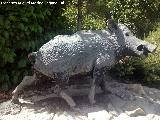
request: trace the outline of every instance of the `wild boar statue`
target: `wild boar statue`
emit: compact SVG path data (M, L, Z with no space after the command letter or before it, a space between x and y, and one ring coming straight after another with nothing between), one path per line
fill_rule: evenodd
M68 83L70 77L76 75L91 72L92 77L92 81L90 83L90 90L88 96L90 103L92 104L96 103L94 98L96 85L100 85L103 91L105 86L105 80L99 78L105 73L106 75L112 66L113 67L122 57L129 56L136 56L147 57L148 53L152 53L156 50L156 46L144 41L139 39L134 36L131 32L125 25L115 23L112 19L108 19L108 29L102 30L97 30L79 31L71 35L59 35L55 37L51 40L45 44L36 52L29 54L29 59L34 58L35 61L33 65L33 68L40 73L53 79L56 79L56 85L58 90L54 90L56 94L66 100L66 101L72 108L76 105L74 101L70 96L65 93L63 89ZM30 80L24 79L16 88L13 92L12 100L14 101L18 100L18 94L22 89L24 87L28 85L33 83L37 79L35 73Z

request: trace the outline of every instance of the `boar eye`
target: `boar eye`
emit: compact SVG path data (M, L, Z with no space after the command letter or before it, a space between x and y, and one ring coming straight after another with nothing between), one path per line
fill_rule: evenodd
M129 33L125 33L126 36L129 36Z

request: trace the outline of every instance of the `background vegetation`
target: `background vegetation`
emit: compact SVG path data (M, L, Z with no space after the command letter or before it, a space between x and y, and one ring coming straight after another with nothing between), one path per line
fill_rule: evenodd
M24 75L31 74L31 66L27 58L28 53L32 51L36 51L41 45L45 43L58 34L70 34L78 30L77 29L78 24L81 24L81 29L104 29L107 27L106 20L108 17L105 12L111 11L114 19L118 22L126 24L133 32L137 37L142 38L148 41L158 45L160 44L160 27L159 23L160 13L160 5L159 0L97 0L84 0L80 2L76 0L64 0L65 5L59 4L60 0L57 5L51 5L47 4L44 0L44 4L40 5L32 5L26 4L22 5L10 4L0 5L0 89L6 91L18 84L22 79ZM122 78L126 79L149 80L160 80L160 51L159 48L155 55L150 55L147 59L143 60L136 58L127 58L130 60L123 60L123 63L117 65L112 71L116 71L116 76ZM78 7L80 8L80 12L78 12ZM81 3L80 5L76 3Z
M47 42L50 39L57 34L65 33L67 30L66 31L67 22L65 19L65 17L61 16L63 9L65 6L59 4L55 5L49 5L45 3L41 5L31 5L27 4L23 5L10 4L0 5L0 85L2 90L7 90L12 87L16 85L22 80L23 76L29 74L31 67L27 58L28 54L29 53L38 49L42 44Z

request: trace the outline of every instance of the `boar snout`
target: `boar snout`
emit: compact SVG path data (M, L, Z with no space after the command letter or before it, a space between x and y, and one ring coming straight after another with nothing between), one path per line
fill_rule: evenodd
M143 41L142 45L146 46L145 47L149 52L150 53L154 53L156 50L158 46L157 46L146 41Z
M142 44L138 46L137 49L140 53L143 53L141 55L145 57L149 56L148 55L148 53L154 53L156 51L157 47L156 45L148 44L142 45Z

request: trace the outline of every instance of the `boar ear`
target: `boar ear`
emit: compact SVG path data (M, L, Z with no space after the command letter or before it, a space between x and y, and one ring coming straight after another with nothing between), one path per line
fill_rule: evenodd
M113 30L117 30L118 28L118 26L116 22L112 19L108 19L108 28L113 31Z

